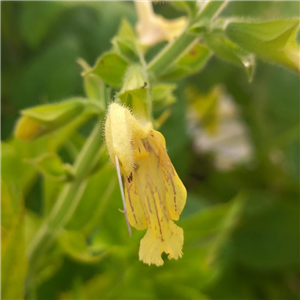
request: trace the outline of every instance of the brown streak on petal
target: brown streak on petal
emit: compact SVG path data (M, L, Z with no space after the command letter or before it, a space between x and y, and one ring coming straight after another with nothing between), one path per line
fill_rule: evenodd
M164 238L163 238L161 225L158 213L158 211L156 203L155 198L153 198L156 212L156 215L159 227L161 237L161 241L164 241Z
M149 209L149 212L152 213L153 213L151 209L149 198L146 194L146 196Z
M132 171L127 179L129 183L131 183L133 179Z
M172 177L170 180L172 185L174 196L174 200L175 210L177 213L177 209L176 196L176 191L173 180L172 181Z
M132 211L136 224L138 224L138 223L134 210L131 200L130 194L130 190L132 186L133 185L129 185L129 189L126 188L128 196L128 200L130 205L130 207ZM131 174L132 176L132 173Z

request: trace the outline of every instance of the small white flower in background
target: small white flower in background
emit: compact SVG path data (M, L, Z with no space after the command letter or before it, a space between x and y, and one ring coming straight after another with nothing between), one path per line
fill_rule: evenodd
M186 17L182 17L174 19L169 20L165 18L154 13L151 1L135 1L135 4L138 17L138 21L136 27L139 38L141 44L147 46L152 46L160 42L165 41L170 41L180 34L186 26L187 22Z
M246 163L252 158L253 150L249 138L246 126L240 118L238 108L229 95L225 93L223 89L219 87L215 87L212 91L207 94L202 94L190 88L187 92L187 97L189 101L189 112L188 116L189 122L189 131L193 138L193 145L196 152L203 153L212 152L215 157L215 166L221 170L228 170L238 164Z

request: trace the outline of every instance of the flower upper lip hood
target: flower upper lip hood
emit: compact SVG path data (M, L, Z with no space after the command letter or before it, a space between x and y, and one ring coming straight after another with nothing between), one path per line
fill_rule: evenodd
M129 110L122 106L116 103L112 103L109 107L106 120L105 127L105 136L106 144L108 148L108 152L110 156L112 162L115 162L115 156L116 154L120 162L121 171L125 176L129 176L134 166L134 151L131 143L132 143L133 136L140 138L145 138L149 132L152 128L152 124L150 122L144 125L146 126L141 126L138 122L132 115Z
M187 23L186 17L181 17L174 19L168 20L161 16L155 14L152 7L152 3L149 1L135 1L135 5L137 10L139 20L136 26L140 41L142 45L148 46L152 46L162 41L170 41L181 33L185 27Z
M172 221L178 219L185 205L187 194L184 186L177 174L167 153L165 139L161 133L153 129L151 123L147 123L143 125L135 118L127 108L116 103L112 103L109 108L106 120L105 131L106 142L109 154L115 164L119 160L120 164L120 169L124 176L126 209L123 210L128 214L129 224L139 230L147 229L146 235L142 239L140 244L139 257L144 263L151 264L162 265L163 261L161 257L162 252L168 253L170 258L176 259L182 255L183 237L183 230ZM116 156L118 160L114 160Z

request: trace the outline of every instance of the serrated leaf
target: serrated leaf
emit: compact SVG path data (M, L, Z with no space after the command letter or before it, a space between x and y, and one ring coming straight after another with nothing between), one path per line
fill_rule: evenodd
M221 33L210 32L210 33L204 35L204 39L209 48L217 55L227 61L240 66L244 67L248 77L248 81L252 81L253 75L255 68L255 58L253 54L251 54L234 43L227 38Z
M299 72L300 70L300 65L299 61L300 57L300 50L299 45L296 44L295 39L297 29L299 25L299 19L293 19L289 20L277 20L259 23L257 22L229 22L225 29L225 32L230 39L244 49L255 54L259 57L268 61L278 63L284 66Z
M88 71L84 74L93 74L99 76L105 83L114 87L119 88L122 86L123 80L126 70L128 66L128 61L120 55L112 52L109 52L102 55L97 61L95 65L92 69Z
M178 79L183 77L188 76L200 71L204 67L211 55L211 53L207 47L201 44L197 44L190 50L160 77L163 80L171 80Z

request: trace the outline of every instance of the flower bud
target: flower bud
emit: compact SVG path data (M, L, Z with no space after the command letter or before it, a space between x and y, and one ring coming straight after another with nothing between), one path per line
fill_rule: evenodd
M79 99L75 99L55 104L50 104L38 106L21 111L22 116L18 121L15 128L14 135L18 138L25 141L29 141L36 138L54 131L69 123L81 113L85 108L83 101Z

